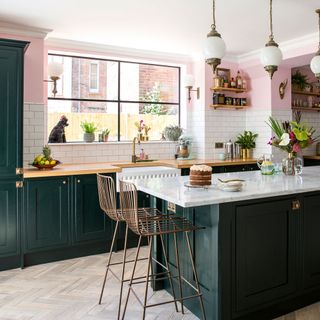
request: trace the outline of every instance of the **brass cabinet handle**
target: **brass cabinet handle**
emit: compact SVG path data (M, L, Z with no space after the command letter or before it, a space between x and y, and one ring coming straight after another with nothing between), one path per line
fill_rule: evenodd
M299 200L293 200L292 203L292 210L299 210L301 206L301 205Z

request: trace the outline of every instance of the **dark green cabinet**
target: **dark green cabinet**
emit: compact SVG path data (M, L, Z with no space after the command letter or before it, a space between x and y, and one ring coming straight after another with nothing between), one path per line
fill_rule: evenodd
M243 165L234 165L216 166L212 167L213 173L221 173L234 172L247 171L251 171L258 170L258 168L257 164L247 164ZM184 176L189 175L190 171L190 168L182 168L181 171L181 175Z
M99 204L96 174L86 175L58 177L34 178L25 180L24 197L24 226L23 231L24 237L23 260L25 265L29 265L92 254L102 253L106 251L110 245L113 232L113 221L105 215L101 209Z
M24 217L25 235L25 252L50 249L68 245L71 242L69 229L70 229L71 208L70 203L70 179L67 177L59 177L57 178L33 179L26 182L25 187L25 213Z
M16 168L21 167L22 163L22 137L23 105L23 67L24 51L28 44L28 42L0 39L0 114L1 112L0 123L1 132L0 139L0 178L11 178L16 177Z
M304 198L304 212L302 224L303 232L302 231L303 239L302 243L303 247L303 255L302 259L303 263L303 285L304 289L309 290L320 289L320 234L319 230L320 224L320 195L311 195Z
M16 173L16 169L22 167L22 142L23 100L23 76L24 52L29 43L27 42L4 39L0 39L0 126L1 130L0 139L0 236L0 270L12 268L20 266L21 255L20 242L21 193L20 185L16 186L16 183L21 183L22 177Z
M112 221L104 213L100 208L98 195L96 175L82 175L80 176L74 176L73 179L75 196L74 197L74 206L75 228L75 234L74 241L79 242L95 240L111 240L113 231L112 226Z
M12 181L8 181L0 182L0 271L9 268L13 268L19 266L20 260L20 235L19 222L21 209L19 205L21 196L21 189L16 189L16 183L13 179Z
M320 300L320 191L292 196L286 196L188 208L175 207L177 214L185 216L197 225L204 226L205 229L191 233L191 240L206 311L208 319L227 320L269 320ZM194 283L193 276L183 238L178 238L183 275L190 283ZM173 238L168 236L165 240L172 272L176 275L177 271L174 253ZM195 299L185 301L187 307L197 316L201 317L199 302ZM192 295L193 291L185 287L185 295ZM167 211L167 203L162 201L162 210ZM161 258L162 254L159 248L154 254ZM165 282L164 287L170 291L169 284Z
M235 281L234 285L235 297L235 308L237 312L265 304L273 300L286 296L295 291L296 287L296 217L291 208L293 202L289 199L279 201L265 202L247 205L240 205L236 207L235 218L235 253L234 257L235 273Z

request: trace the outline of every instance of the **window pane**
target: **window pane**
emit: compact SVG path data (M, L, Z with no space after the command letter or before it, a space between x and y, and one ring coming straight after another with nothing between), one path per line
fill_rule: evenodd
M126 63L120 62L121 74L120 79L121 83L120 86L121 90L120 97L121 101L147 101L160 102L179 103L179 69L174 67L158 66L143 64Z
M90 67L90 80L89 78L90 84L90 92L95 92L95 93L99 92L98 83L99 85L99 65L100 64L91 62Z
M142 119L144 124L152 129L148 132L149 140L160 140L162 131L167 125L174 124L178 124L179 120L178 111L178 105L149 105L151 109L160 112L144 112L146 106L144 104L126 103L121 103L120 128L121 140L132 140L137 134L138 130L134 123L140 122ZM141 133L145 134L144 129Z
M48 136L52 129L58 122L61 116L65 115L68 119L69 126L65 128L66 138L67 142L83 141L83 132L80 126L82 121L87 121L94 122L98 129L95 135L95 141L98 141L98 134L103 130L107 128L110 129L109 141L117 141L118 137L118 103L102 102L67 101L55 100L48 100Z
M94 99L107 100L114 100L118 99L118 62L98 60L73 57L65 57L49 55L48 60L49 62L56 61L62 62L64 67L64 71L61 79L57 81L58 91L56 98ZM48 97L52 97L52 85L48 84Z

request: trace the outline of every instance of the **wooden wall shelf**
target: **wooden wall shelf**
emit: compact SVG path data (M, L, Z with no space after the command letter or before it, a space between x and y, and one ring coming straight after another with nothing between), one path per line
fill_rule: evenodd
M314 108L308 107L296 107L292 106L292 110L304 111L315 112L320 112L320 107L312 107Z
M213 107L215 109L234 109L238 110L243 109L249 106L237 106L233 105L217 104L211 104L210 107Z
M228 92L241 93L246 92L245 90L241 89L232 88L218 87L213 87L209 89L216 92L223 91Z
M308 92L302 91L298 91L294 90L296 91L292 91L292 94L297 94L309 96L315 96L320 97L320 93Z

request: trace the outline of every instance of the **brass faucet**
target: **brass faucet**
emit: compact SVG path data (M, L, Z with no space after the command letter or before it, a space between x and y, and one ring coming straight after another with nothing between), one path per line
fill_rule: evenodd
M140 144L140 140L136 137L134 137L132 143L133 141L132 156L132 162L135 163L137 162L137 158L135 149L136 145L136 141L139 145Z

